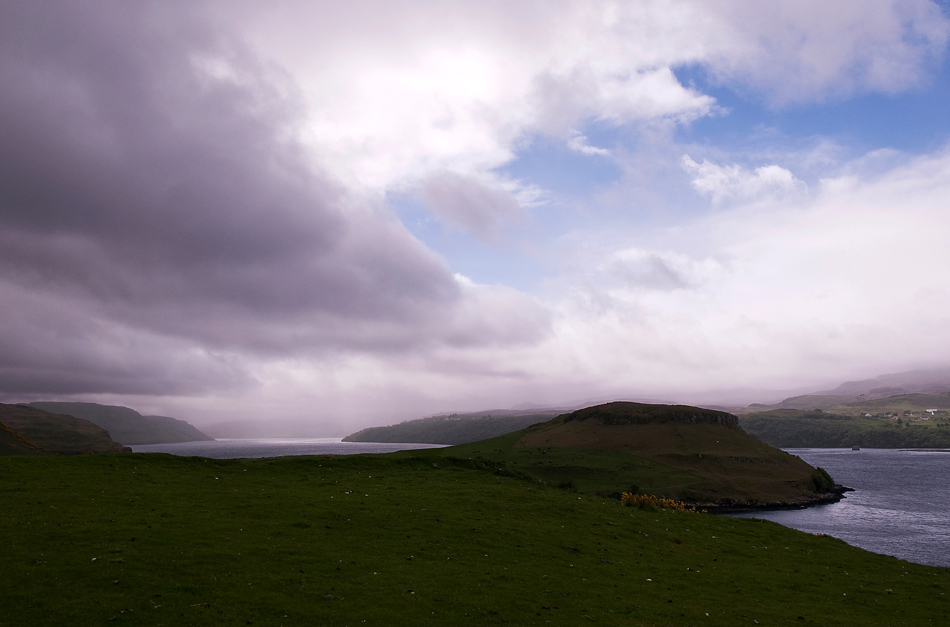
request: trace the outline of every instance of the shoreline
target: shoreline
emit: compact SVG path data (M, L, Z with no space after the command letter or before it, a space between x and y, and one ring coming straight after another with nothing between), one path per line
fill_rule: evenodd
M852 488L836 484L835 489L830 492L790 502L784 501L761 503L748 502L701 504L689 504L697 509L703 509L712 514L725 514L766 511L800 510L822 505L837 503L844 498L846 493L856 491Z

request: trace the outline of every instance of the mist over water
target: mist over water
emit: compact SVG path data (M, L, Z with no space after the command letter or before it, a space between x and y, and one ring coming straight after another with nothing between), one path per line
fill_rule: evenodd
M770 520L801 531L831 535L861 548L918 563L950 567L950 451L899 450L895 449L788 449L789 453L796 455L813 466L825 468L838 483L856 489L840 502L802 510L744 513L736 516Z
M157 452L183 456L198 456L219 459L246 458L257 458L302 455L343 455L373 453L387 453L402 450L412 450L434 448L439 448L444 445L413 443L380 443L342 442L340 438L283 439L275 438L260 438L258 439L223 439L211 441L200 441L169 444L135 445L131 447L135 453Z

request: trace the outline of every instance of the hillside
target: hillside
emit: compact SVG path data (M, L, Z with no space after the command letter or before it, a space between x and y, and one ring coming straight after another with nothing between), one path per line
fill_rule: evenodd
M811 394L795 396L787 398L778 403L770 404L754 403L740 410L742 413L783 409L806 410L812 410L817 409L826 410L834 407L843 406L849 403L859 402L863 400L859 396L847 395L828 395Z
M413 420L389 426L367 428L344 437L342 441L351 442L410 443L449 444L462 444L495 437L523 429L533 424L549 420L559 412L555 410L546 411L498 413L457 414Z
M107 431L89 421L68 415L52 413L28 406L0 404L0 422L8 428L3 430L6 454L37 454L45 451L63 455L70 455L86 453L123 453L123 447L112 439Z
M841 492L824 472L815 469L800 459L761 442L739 428L737 417L729 413L693 407L616 402L575 411L520 431L483 441L438 450L445 457L467 457L505 463L546 483L572 488L578 491L605 494L634 491L670 497L692 503L726 507L793 506L840 498Z
M6 425L0 422L0 455L38 455L51 454L51 452L41 448L28 441L20 434Z
M869 400L902 394L926 394L935 395L950 391L950 368L940 368L909 371L882 375L872 379L846 382L831 390L815 392L820 395L827 394L860 396Z
M32 402L30 406L46 411L69 415L91 422L108 431L114 440L124 445L155 444L214 440L186 422L162 416L146 417L127 407L78 402Z
M742 410L743 414L777 410L797 410L810 411L819 410L840 415L859 416L867 413L873 415L890 416L904 412L921 413L928 409L941 409L950 410L950 392L943 392L938 394L906 393L870 398L864 398L853 396L829 395L806 395L791 397L775 404L752 404Z
M210 441L214 439L201 431L189 423L183 420L165 416L145 415L143 418L170 430L179 435L188 439L182 441Z
M950 422L945 414L918 416L900 414L900 422L892 418L853 416L826 412L781 409L747 414L740 417L740 426L749 433L773 446L788 448L848 448L856 446L866 448L950 448Z

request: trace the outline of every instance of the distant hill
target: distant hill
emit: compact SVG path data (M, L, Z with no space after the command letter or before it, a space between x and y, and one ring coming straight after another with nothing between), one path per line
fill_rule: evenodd
M0 422L0 455L37 455L52 454L51 452L39 447L25 439L22 435L6 425ZM2 414L2 409L0 409L0 414Z
M122 445L114 441L106 430L86 420L63 414L52 413L28 406L0 404L0 422L4 427L0 436L0 451L4 454L36 454L51 453L67 455L87 453L123 453Z
M950 391L950 368L926 369L881 375L873 379L846 382L831 390L815 393L820 394L862 396L869 400L902 394L926 394L935 395Z
M757 411L764 411L776 409L786 409L807 410L820 409L825 410L837 406L849 403L862 401L861 397L849 395L827 395L812 394L790 397L778 403L768 404L754 403L743 409L742 412Z
M65 414L86 420L106 430L114 440L124 445L175 443L191 441L209 441L213 439L186 422L163 416L143 416L134 410L126 407L77 402L32 402L29 406L51 412Z
M930 404L933 398L950 394L950 368L918 370L882 375L873 379L845 382L833 389L818 391L809 394L793 396L776 403L754 403L742 408L736 408L732 410L740 414L781 409L792 409L808 411L817 409L855 415L883 407L891 401L874 405L868 402L904 396L904 401L911 403L920 408L934 408L943 406ZM936 402L948 402L944 399Z
M775 404L752 404L742 409L741 413L759 412L786 409L809 411L818 410L845 415L853 415L901 412L907 410L946 409L950 408L950 392L943 392L938 394L904 393L872 398L846 395L806 395L791 397Z
M438 416L408 421L395 425L379 427L371 427L346 436L343 441L352 442L455 444L462 444L490 438L523 429L533 424L549 420L560 412L556 409L545 411L515 411L502 414L484 412L469 414Z
M946 411L932 415L919 411L904 410L899 413L900 422L891 417L846 415L819 411L805 411L789 409L779 409L746 414L740 416L740 427L765 442L782 448L848 448L856 446L864 448L950 448L950 414ZM888 399L867 402L864 407L877 403L894 406L895 402ZM898 398L905 396L924 396L932 398L928 395L904 395ZM950 401L949 397L941 396L945 400Z
M215 439L201 431L189 423L183 420L165 416L145 415L145 419L158 424L175 432L189 439L183 441L209 441Z
M507 435L439 450L442 456L501 462L548 483L585 492L616 494L626 490L666 496L694 503L726 507L796 506L839 499L842 490L826 474L797 458L760 441L738 427L738 417L725 412L686 406L615 402L571 412Z

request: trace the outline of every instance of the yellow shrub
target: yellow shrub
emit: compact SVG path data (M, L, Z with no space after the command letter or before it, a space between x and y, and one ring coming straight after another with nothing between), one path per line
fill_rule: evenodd
M688 506L683 502L659 497L654 495L640 494L635 494L627 492L622 492L621 500L624 505L642 508L651 507L657 508L691 512L697 512L696 507ZM704 512L707 510L700 510Z

